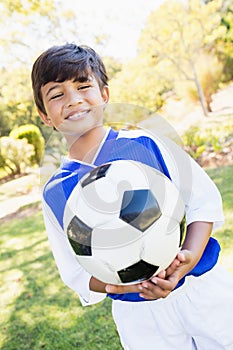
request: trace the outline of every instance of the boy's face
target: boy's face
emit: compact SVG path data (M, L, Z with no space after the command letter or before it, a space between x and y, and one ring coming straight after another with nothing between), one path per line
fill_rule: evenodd
M42 119L46 125L54 127L65 135L82 135L89 130L102 124L104 105L108 102L109 96L109 91L107 85L101 91L97 80L91 75L87 80L81 81L67 80L63 82L50 82L43 86L41 90L43 100L46 114L38 111Z

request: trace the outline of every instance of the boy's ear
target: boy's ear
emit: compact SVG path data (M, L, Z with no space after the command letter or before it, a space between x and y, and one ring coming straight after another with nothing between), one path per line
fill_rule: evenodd
M109 99L109 87L106 85L105 85L102 90L102 97L105 103L108 103Z
M43 113L40 109L37 109L38 113L40 117L44 123L45 124L48 126L52 126L52 123L50 119L47 115L48 114Z

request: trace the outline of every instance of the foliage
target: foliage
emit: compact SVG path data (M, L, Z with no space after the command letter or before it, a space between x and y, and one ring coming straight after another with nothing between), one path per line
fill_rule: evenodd
M122 69L110 82L110 101L114 103L126 103L142 107L145 107L153 111L158 110L163 104L163 93L169 89L170 85L160 76L160 72L157 66L153 66L149 65L146 58L142 57L138 57L127 64L124 65ZM129 120L130 123L135 121Z
M65 24L70 26L76 34L73 40L78 40L77 26L73 22L76 12L73 7L68 14L61 10L62 5L60 0L2 0L0 5L1 15L0 22L1 26L0 37L0 44L1 66L5 67L9 71L9 75L12 76L12 69L17 68L21 65L28 68L30 67L34 59L51 43L51 45L67 42L68 37ZM30 87L30 80L26 87ZM61 24L63 21L63 27Z
M207 130L205 133L201 132L200 128L197 126L193 126L188 129L184 134L182 138L183 139L185 148L191 156L195 159L197 159L207 148L208 147L214 147L217 149L221 149L221 147L218 141L218 138L211 133L211 130Z
M139 51L141 55L146 56L151 67L154 65L160 66L161 73L168 82L173 86L176 81L189 81L194 83L205 115L207 115L205 96L200 80L200 72L197 66L197 61L201 54L208 52L215 45L217 38L221 37L225 32L225 27L221 26L221 17L219 12L222 2L221 0L214 0L205 5L201 2L196 0L190 0L186 2L173 1L167 1L157 10L152 13L149 17L146 26L141 35L139 43Z
M223 72L223 64L219 61L217 57L209 54L201 54L196 61L196 66L199 73L199 80L202 87L208 111L211 111L212 96L217 90L221 81L222 76ZM198 102L199 100L198 92L195 85L193 81L180 81L175 84L175 90L178 96L187 100L191 100L193 102Z
M7 136L9 133L11 129L12 122L11 118L8 117L7 112L7 106L5 105L1 105L0 103L0 136Z
M169 0L150 14L138 44L138 56L130 62L123 64L110 57L103 57L110 78L111 102L132 104L147 108L156 112L164 103L167 91L178 90L184 95L184 90L188 90L191 96L200 100L206 113L210 103L210 96L217 89L219 81L226 82L232 79L233 49L233 0L219 0L205 1L193 0L181 1ZM0 71L1 75L0 88L0 136L7 136L12 128L28 123L37 125L46 140L49 136L49 131L41 122L34 105L31 88L30 73L30 67L34 59L47 45L44 39L49 37L50 42L57 44L66 42L68 37L70 41L83 42L80 37L78 17L73 8L65 11L62 7L62 1L34 0L2 0L0 5L1 15L0 47L1 63ZM108 33L92 33L96 40L96 49L104 52L104 48L107 44ZM205 61L200 61L200 57L205 57ZM134 123L135 119L128 122Z
M5 8L8 12L10 14L15 13L13 12L20 13L26 15L28 15L34 12L39 12L42 14L46 14L47 11L51 10L53 2L54 1L48 0L39 0L41 1L35 0L1 0L2 4L4 4Z
M107 125L119 130L119 129L124 128L130 129L135 128L138 122L151 116L151 112L147 109L139 106L137 105L126 103L111 103L107 105L107 106L104 113L104 123Z
M186 150L194 159L198 159L205 151L213 151L217 153L221 151L224 147L230 143L233 143L233 123L232 119L224 121L219 122L219 119L213 124L210 123L205 126L201 125L201 126L194 125L184 132L182 136L182 140L184 144Z
M108 56L104 57L103 56L103 61L106 68L107 73L109 80L113 79L116 75L116 74L122 70L122 64L112 57Z
M1 168L6 169L9 174L12 175L19 174L23 174L26 170L28 166L31 166L31 158L34 154L34 147L28 143L26 139L19 140L4 136L0 138L0 164Z
M35 124L42 129L42 124L35 108L33 99L32 98L32 94L29 69L23 66L19 66L19 67L9 70L3 67L0 71L1 75L0 88L0 132L1 136L8 136L10 131L13 127L17 127L23 124Z
M17 128L15 128L11 131L9 136L12 138L18 139L22 139L26 138L29 144L33 145L35 152L31 160L37 164L39 164L42 158L44 150L44 140L39 129L36 125L30 124L25 124L27 125L22 125Z
M233 63L233 0L226 0L222 2L225 9L221 14L221 26L224 27L224 34L216 40L215 51L218 57L224 65L223 74L222 78L224 82L229 81L233 79L233 69L232 71Z

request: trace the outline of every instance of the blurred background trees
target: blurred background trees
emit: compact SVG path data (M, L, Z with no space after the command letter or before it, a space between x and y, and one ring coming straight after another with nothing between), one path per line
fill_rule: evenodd
M195 101L200 101L205 116L211 109L211 95L219 89L220 84L232 80L233 70L232 56L233 52L233 20L232 1L215 0L204 3L199 0L192 0L185 2L172 0L166 2L150 15L139 40L137 58L122 70L113 83L115 93L114 98L128 100L131 95L131 103L136 100L140 103L146 104L148 108L159 109L164 102L163 97L165 92L172 91L182 98L189 98ZM121 84L129 87L120 91ZM139 88L135 83L139 82Z
M109 102L124 103L145 107L153 111L159 111L166 102L167 96L173 95L178 98L199 103L206 117L211 111L211 96L219 89L230 83L233 79L233 0L214 0L210 1L192 0L183 1L175 0L168 0L149 15L139 38L136 57L127 62L122 62L113 57L102 56L109 73L111 97ZM1 15L0 20L1 29L0 34L0 71L1 75L0 86L0 137L9 137L11 130L26 124L36 125L46 144L51 131L41 123L34 105L31 88L30 72L33 61L41 52L47 48L47 37L52 38L50 42L59 43L66 42L65 38L69 37L78 44L83 42L79 29L77 13L72 9L62 11L62 0L2 0L0 4ZM108 35L93 33L96 44L94 48L101 54L104 46L108 45ZM0 169L6 156L1 147L0 152ZM132 113L131 123L140 121L140 116L135 113L135 121Z

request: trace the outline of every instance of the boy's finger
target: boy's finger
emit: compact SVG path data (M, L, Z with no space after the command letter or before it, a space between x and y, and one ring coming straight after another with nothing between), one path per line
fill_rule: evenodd
M159 272L157 276L160 278L165 279L166 275L166 271L164 270L163 270Z
M112 285L108 284L110 285L106 285L105 289L107 293L117 294L130 293L138 293L140 290L140 284L128 285Z

